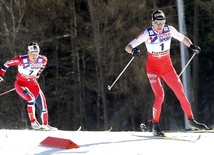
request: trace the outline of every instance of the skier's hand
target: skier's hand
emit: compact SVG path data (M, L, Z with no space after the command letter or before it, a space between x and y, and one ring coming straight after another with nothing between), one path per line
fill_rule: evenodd
M192 45L191 43L190 48L194 53L199 54L201 52L201 48L200 47L193 44Z
M0 75L0 82L3 82L4 78L3 80L3 76Z
M23 92L23 93L25 96L29 94L29 90L28 89L24 89Z
M133 48L132 51L132 55L134 56L138 56L139 58L140 54L140 50L136 48Z
M40 73L39 75L37 72L36 79L39 79L40 75Z

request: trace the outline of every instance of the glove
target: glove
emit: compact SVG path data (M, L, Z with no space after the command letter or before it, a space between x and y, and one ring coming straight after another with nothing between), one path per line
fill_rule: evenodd
M190 48L194 53L199 54L201 52L201 48L200 47L193 44L192 45L191 43Z
M40 73L39 75L37 72L36 79L39 79L40 75Z
M24 89L23 92L23 93L25 96L29 94L29 93L28 89Z
M2 82L4 80L2 75L0 75L0 82Z
M132 51L132 55L134 56L138 56L139 58L140 54L140 50L136 48L133 48Z

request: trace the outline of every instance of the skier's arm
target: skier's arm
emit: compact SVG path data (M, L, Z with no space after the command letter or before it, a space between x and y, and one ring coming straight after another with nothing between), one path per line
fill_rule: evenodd
M182 42L194 52L197 54L199 54L201 50L199 46L194 45L190 39L176 30L173 26L169 26L170 28L170 29L172 36L173 37L178 40Z
M11 59L5 62L2 66L0 70L0 75L2 79L3 79L4 76L7 70L10 66L18 66L19 65L21 61L21 57L19 56L16 57ZM0 82L3 81L3 80L0 80Z
M142 43L146 41L147 39L147 35L148 37L147 31L144 31L142 32L134 39L125 47L125 51L126 51L134 56L140 56L140 50L136 48L138 46Z

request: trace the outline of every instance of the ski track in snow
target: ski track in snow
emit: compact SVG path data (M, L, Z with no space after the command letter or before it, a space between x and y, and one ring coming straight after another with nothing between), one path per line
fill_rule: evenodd
M197 155L207 153L212 154L213 150L212 145L214 141L214 133L166 133L167 136L172 137L177 137L183 139L193 140L200 135L201 135L200 139L194 142L185 141L173 140L160 139L150 138L151 133L133 132L132 131L128 132L123 131L119 132L93 131L43 131L21 130L0 130L0 155L71 155L136 155L184 155L188 153L195 154ZM52 147L44 146L39 143L49 136L59 138L68 139L80 146L80 148L74 149L63 149Z

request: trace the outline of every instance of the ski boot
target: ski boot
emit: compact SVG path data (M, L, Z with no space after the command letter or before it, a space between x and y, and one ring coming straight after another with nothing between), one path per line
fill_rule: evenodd
M31 126L34 130L38 130L41 129L42 126L41 126L39 122L35 121L33 122L31 122Z
M161 130L159 123L153 123L153 127L152 131L154 136L165 136L164 132L162 131Z
M192 129L203 130L211 130L211 128L207 127L205 124L201 123L198 122L193 119L194 118L189 118L188 121L189 121L189 125Z

